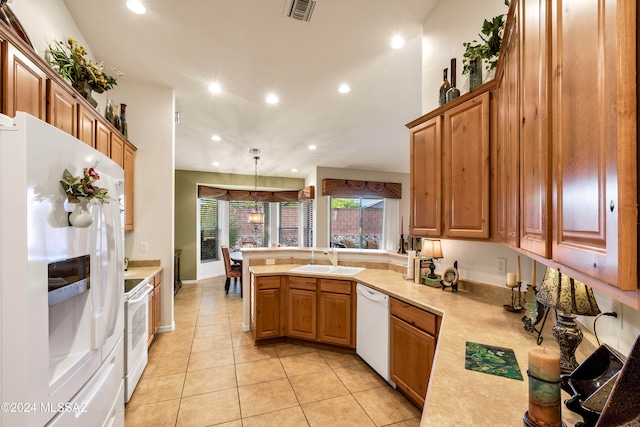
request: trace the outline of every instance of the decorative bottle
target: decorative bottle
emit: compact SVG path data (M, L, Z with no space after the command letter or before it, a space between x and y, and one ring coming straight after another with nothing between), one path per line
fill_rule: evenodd
M126 118L126 109L127 105L125 104L120 104L120 130L124 137L128 139L128 132Z
M113 117L114 113L113 108L113 100L111 99L107 99L107 102L105 110L105 118L109 123L113 123Z
M447 74L448 70L446 67L444 70L443 68L443 82L439 90L439 105L441 106L445 104L446 102L446 95L451 86L447 78Z
M451 87L447 92L446 97L446 101L448 102L460 96L460 92L456 87L456 59L452 57L451 62Z

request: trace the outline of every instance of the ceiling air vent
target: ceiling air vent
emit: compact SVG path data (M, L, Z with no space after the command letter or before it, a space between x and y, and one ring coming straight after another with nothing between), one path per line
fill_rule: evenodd
M251 155L260 155L262 153L262 149L256 148L249 148L248 151Z
M287 0L285 11L285 16L295 19L305 21L309 21L315 7L316 1L310 0Z

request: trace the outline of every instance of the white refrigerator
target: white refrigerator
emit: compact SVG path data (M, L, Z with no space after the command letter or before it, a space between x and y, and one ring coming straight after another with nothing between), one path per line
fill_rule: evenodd
M123 311L124 255L124 239L119 201L123 193L123 170L115 162L79 140L28 114L18 112L13 119L0 117L0 402L0 425L8 427L27 426L124 426L123 341L124 319ZM106 189L111 199L105 204L90 204L91 225L85 228L70 225L68 212L78 205L69 204L60 182L66 168L73 176L80 176L90 166L100 175L95 184Z

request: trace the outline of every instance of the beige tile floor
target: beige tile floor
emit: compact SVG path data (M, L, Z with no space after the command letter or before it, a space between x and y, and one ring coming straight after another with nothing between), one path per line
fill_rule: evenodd
M175 331L158 335L149 350L149 363L125 411L126 427L143 426L277 426L281 427L316 426L419 426L420 412L400 394L385 382L355 354L348 354L287 343L255 347L250 332L242 332L242 301L233 285L229 295L224 294L224 276L185 286L175 298Z

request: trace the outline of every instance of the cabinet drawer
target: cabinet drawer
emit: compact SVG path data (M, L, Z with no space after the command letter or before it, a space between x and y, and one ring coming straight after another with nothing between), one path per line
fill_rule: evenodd
M289 288L315 291L317 284L315 278L290 276L288 280Z
M257 277L257 287L259 290L268 289L280 289L280 276L267 276L265 277Z
M391 297L390 302L390 309L391 315L395 316L403 320L409 324L434 336L438 336L437 323L437 316L427 311L418 308L395 299Z
M351 281L340 280L320 279L320 290L323 292L328 292L346 294L351 295L352 283Z

